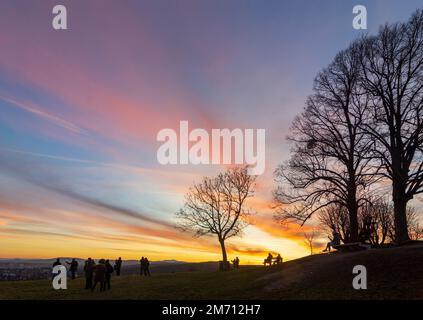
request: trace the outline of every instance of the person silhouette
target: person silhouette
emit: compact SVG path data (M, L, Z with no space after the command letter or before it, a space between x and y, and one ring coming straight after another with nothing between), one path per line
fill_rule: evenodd
M54 267L58 265L62 265L60 261L60 258L57 258L55 262L54 262L52 266Z
M66 261L66 263L70 265L70 267L71 279L75 279L76 273L77 273L78 265L78 261L75 261L77 260L73 258L71 262Z
M122 260L120 256L115 262L114 268L116 271L116 276L120 276L122 264Z
M269 253L267 258L270 263L271 263L273 259L273 255L270 253Z
M85 285L85 289L91 289L93 284L93 277L95 265L95 261L90 258L89 257L87 261L85 261L84 269L86 282Z
M105 288L109 289L110 291L111 287L111 276L114 270L113 266L110 264L109 260L106 260L105 263L106 270L105 275Z
M239 269L239 261L240 261L238 257L236 257L233 261L234 270L235 269Z
M147 257L145 257L144 260L144 275L147 276L151 276L149 268L150 264L150 263Z
M106 271L105 260L103 259L101 259L94 269L94 284L91 289L93 291L95 290L97 283L100 283L100 291L104 291L105 289L105 277Z
M275 264L281 264L283 261L283 259L279 253L275 259Z
M55 262L53 263L52 268L56 267L54 266L62 265L61 261L60 263L60 258L57 258ZM52 277L54 278L57 274L58 276L58 273L53 273Z
M144 274L145 266L145 259L143 256L140 260L140 275L142 276Z
M332 247L336 245L340 245L340 236L338 232L334 231L332 233L332 239L329 237L330 242L328 242L326 248L322 251L325 252L330 252Z

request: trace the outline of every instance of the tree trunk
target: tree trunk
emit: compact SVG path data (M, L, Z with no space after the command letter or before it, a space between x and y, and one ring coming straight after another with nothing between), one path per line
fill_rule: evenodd
M393 168L392 187L393 187L392 191L394 206L394 215L395 237L395 242L399 244L405 243L410 240L408 233L408 229L406 211L407 203L409 199L406 198L406 182L408 175L408 169L407 171L402 167L404 167L403 163L397 155L398 151L392 155L392 162Z
M359 230L358 221L358 207L356 197L357 188L355 184L351 182L349 185L348 190L348 202L349 224L349 242L358 242L359 240L359 235L358 228Z
M357 211L357 207L356 205L352 208L350 208L349 212L350 228L350 232L349 241L352 242L358 242L358 226Z
M397 195L396 198L394 194L394 215L395 237L395 242L399 244L405 243L410 240L408 233L407 220L406 212L407 204L407 200L405 199L405 195L402 197Z
M225 246L224 241L223 239L219 239L220 245L221 245L222 255L222 260L224 265L228 264L227 263L227 255Z

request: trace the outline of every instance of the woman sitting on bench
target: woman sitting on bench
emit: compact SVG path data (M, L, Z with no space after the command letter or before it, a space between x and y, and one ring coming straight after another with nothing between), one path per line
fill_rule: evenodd
M329 236L329 238L331 241L327 243L326 249L322 251L324 252L330 251L328 252L330 252L332 247L338 245L340 245L340 234L335 231L333 231L332 234L332 238L331 240Z

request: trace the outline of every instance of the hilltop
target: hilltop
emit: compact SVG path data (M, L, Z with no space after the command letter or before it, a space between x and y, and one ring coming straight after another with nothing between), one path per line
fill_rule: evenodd
M261 266L247 266L237 271L224 272L210 271L153 274L151 278L141 278L135 274L112 278L112 291L91 293L83 290L83 278L68 282L68 290L56 291L51 288L51 283L47 280L8 282L0 282L0 299L395 299L423 299L423 243L418 243L413 245L348 253L335 253L314 255L287 262L280 266L265 268ZM353 267L358 264L366 266L368 275L368 290L354 290L351 283L354 276L352 272Z

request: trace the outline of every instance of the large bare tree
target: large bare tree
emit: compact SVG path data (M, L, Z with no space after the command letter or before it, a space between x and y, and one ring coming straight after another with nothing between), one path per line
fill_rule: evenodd
M401 243L409 240L407 229L407 204L415 195L423 192L423 10L418 10L407 23L387 25L382 28L377 36L364 39L364 49L360 60L361 66L362 83L361 87L372 97L372 106L368 110L363 128L368 136L374 140L373 158L379 159L384 169L383 175L391 180L395 222L395 237L397 242Z
M184 230L193 232L195 237L210 234L216 235L222 250L223 265L226 266L228 260L225 245L225 241L232 237L241 235L242 231L248 224L247 218L250 212L246 207L246 200L254 194L255 182L256 177L248 174L246 167L229 168L226 172L220 173L214 177L204 177L201 182L191 187L185 197L185 202L184 206L176 215L179 227Z
M362 196L374 181L373 168L368 165L371 160L366 156L371 145L367 140L363 139L364 132L360 129L368 103L367 96L358 85L360 68L359 57L359 45L354 43L347 50L340 52L329 66L317 75L312 94L308 99L306 109L294 120L288 140L292 143L292 155L289 161L278 168L275 172L276 180L280 183L274 194L277 205L280 209L276 217L281 221L292 219L304 223L316 212L333 204L339 205L347 210L349 222L344 241L358 241L358 223L357 216L358 208L364 200Z

